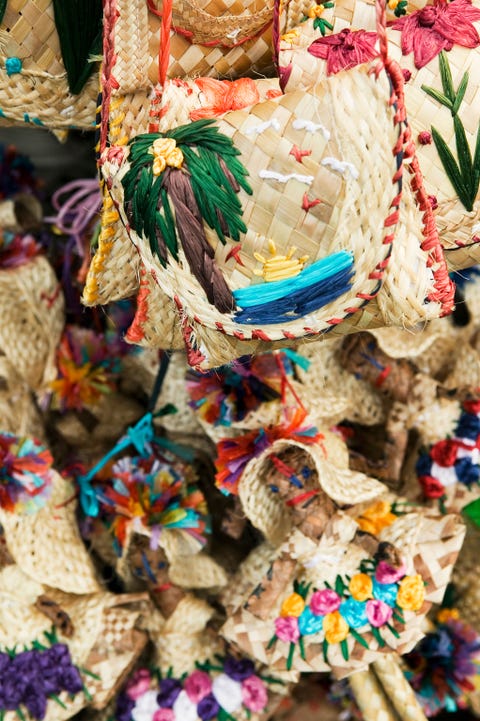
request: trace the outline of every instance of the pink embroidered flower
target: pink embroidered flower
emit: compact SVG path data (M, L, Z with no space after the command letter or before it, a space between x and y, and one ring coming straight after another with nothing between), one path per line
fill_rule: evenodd
M318 38L309 46L308 51L317 58L321 58L327 61L327 74L329 75L337 73L342 70L346 70L373 59L378 53L375 48L377 36L376 32L352 31L344 29L338 33L325 37Z
M454 44L470 48L474 48L480 46L480 36L472 23L480 20L480 9L473 7L471 0L434 0L434 3L390 23L391 28L402 31L401 42L402 51L405 56L413 51L415 66L419 68L425 66L443 50L451 50Z
M153 717L153 721L176 721L175 713L174 713L173 709L165 708L160 708L154 713Z
M376 581L382 584L394 584L405 576L406 572L406 567L404 562L398 569L391 566L385 561L380 561L377 566L375 576Z
M254 674L242 682L242 695L243 703L247 709L253 712L259 712L263 711L267 704L268 700L268 695L266 687L263 681Z
M335 612L339 609L341 602L340 596L332 589L323 589L323 590L315 592L312 596L309 604L311 612L316 616L324 615Z
M389 622L393 614L393 609L384 602L376 599L367 601L366 608L366 612L369 623L374 627L380 627Z
M275 632L277 637L282 641L289 643L296 643L300 636L298 625L298 620L296 617L289 616L285 617L280 617L275 620Z
M151 677L150 672L146 669L138 669L134 674L126 690L127 695L133 700L137 700L141 696L150 689Z
M209 675L205 672L197 670L187 677L184 682L184 689L192 702L198 703L210 693L212 688L212 682Z

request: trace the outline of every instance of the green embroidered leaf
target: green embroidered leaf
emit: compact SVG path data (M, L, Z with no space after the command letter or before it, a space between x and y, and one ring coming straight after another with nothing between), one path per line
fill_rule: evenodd
M267 650L270 650L276 642L277 638L275 634L270 640L267 646Z
M480 526L480 499L477 499L464 507L462 511L463 515L465 516L478 526Z
M344 640L340 642L341 652L342 650L342 655L345 661L349 661L349 653L348 644L345 638Z
M441 80L444 93L447 98L453 103L455 100L455 91L453 85L453 81L451 72L448 60L446 53L442 51L439 56L440 72Z
M51 698L59 705L64 709L67 709L67 707L61 700L57 695L51 695L50 698Z
M447 175L453 187L461 201L468 211L472 210L472 204L470 201L468 190L465 185L460 170L454 157L446 143L440 135L437 129L432 126L432 136L439 155Z
M302 659L305 660L306 660L305 651L304 640L302 636L300 636L299 641L300 654Z
M434 88L424 85L421 86L423 91L443 105L448 107L451 111L453 107L453 103L439 91Z
M400 638L400 634L399 633L391 624L387 623L387 626L390 631L397 639Z
M459 85L457 89L456 96L452 109L452 114L456 115L459 109L464 97L467 88L469 77L468 72L465 72Z
M468 191L473 206L472 192L473 174L473 166L471 152L463 125L457 114L454 117L454 128L458 159L464 183Z
M403 624L406 622L405 621L402 610L397 607L396 607L393 612L393 618L398 622Z
M480 179L480 123L477 131L476 144L474 153L473 164L473 179L472 190L475 200L478 194Z
M354 639L365 648L368 649L369 647L368 643L365 638L358 633L355 629L351 628L350 627L350 632Z
M99 53L101 49L102 33L102 0L53 0L55 23L59 38L63 61L67 74L69 89L72 94L77 94L82 90L94 67L93 63L89 62L89 57Z
M372 626L371 629L372 633L378 644L380 648L384 648L386 644L379 631L378 628Z
M291 670L293 662L293 660L295 649L295 645L294 643L290 643L289 651L287 661L287 670Z
M19 717L20 721L26 721L25 715L24 714L20 708L17 708L16 711L17 716Z
M335 581L335 590L338 595L342 596L344 592L345 586L342 577L338 574Z
M327 640L325 638L322 644L323 658L325 663L328 664L328 652L329 644Z

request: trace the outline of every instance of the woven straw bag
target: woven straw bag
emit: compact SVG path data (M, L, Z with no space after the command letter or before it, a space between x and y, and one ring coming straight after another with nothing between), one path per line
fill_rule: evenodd
M70 93L62 59L51 0L9 0L0 27L0 125L23 124L60 130L72 127L94 130L98 93L98 76L95 71L80 93L75 95ZM236 77L248 73L264 73L271 69L271 5L256 0L246 3L229 0L184 0L175 4L170 62L172 77L204 75ZM121 41L117 67L119 84L127 93L147 87L149 74L155 78L155 58L158 52L158 30L160 21L155 13L161 13L161 2L150 2L150 13L145 2L131 2L120 0L119 37ZM129 5L131 10L127 18L122 8ZM112 1L107 4L113 8L117 3Z
M403 17L390 2L388 37L389 52L401 65L407 80L405 87L405 101L420 164L424 175L425 187L434 209L436 222L449 266L453 270L466 267L480 261L480 246L477 239L480 208L478 186L475 179L480 161L479 156L468 159L467 143L473 157L476 144L479 106L478 101L479 76L477 70L480 53L480 41L477 33L480 16L480 3L476 0L469 2L455 1L445 14L443 30L435 32L443 18L442 3L434 0L411 0L405 5ZM280 65L289 76L288 85L307 87L325 71L325 62L312 54L321 47L322 58L326 58L330 32L347 43L357 41L348 31L374 31L375 15L372 5L365 0L340 0L321 14L322 20L307 20L292 34L286 36L280 51ZM461 170L461 177L454 186L449 178L452 174L452 159ZM442 160L437 145L447 146L453 155ZM318 22L329 22L329 27L323 26L327 39L322 38ZM328 73L334 62L332 52L326 66ZM440 95L446 92L452 100L442 100ZM458 154L465 152L462 169ZM442 48L446 51L440 56Z
M39 256L20 266L0 270L0 305L3 319L0 330L0 347L3 353L32 390L39 391L45 389L46 384L56 376L55 353L64 326L64 302L63 295L54 272L46 258Z
M204 207L213 230L200 223L204 242L194 249L187 238L177 250L173 239L173 255L157 260L165 251L155 247L159 240L150 222L150 243L133 230L139 219L135 209L147 198L133 181L136 164L153 161L152 149L140 138L132 156L124 146L126 138L111 133L116 120L110 111L110 144L106 142L106 117L103 123L102 171L121 216L142 258L142 272L152 276L181 314L183 335L189 349L189 362L200 368L215 366L252 349L259 341L271 346L317 336L328 331L351 332L351 327L418 320L418 312L434 316L451 308L451 291L428 207L423 209L425 219L430 218L426 232L423 263L436 261L434 274L416 281L413 269L408 276L414 287L411 315L396 312L394 294L363 310L379 293L390 253L395 258L395 245L391 246L401 204L397 184L400 175L392 149L397 153L410 141L401 127L403 116L397 112L393 125L387 74L380 71L377 79L367 72L368 64L330 79L304 93L293 92L255 104L248 113L241 110L224 114L217 125L231 152L240 149L242 166L234 163L236 179L230 182L245 186L230 196L230 210L217 221ZM216 127L194 123L177 128L171 126L183 121L175 102L180 94L173 83L163 84L151 103L151 128L179 138L179 144L199 127L202 137L216 132ZM352 97L368 104L369 123L362 126L363 140L348 120L348 103ZM176 221L181 240L193 222L175 214L167 197L168 224ZM287 277L285 288L254 283L256 272L263 273L268 281ZM374 154L376 171L362 157L373 141L385 145ZM417 219L417 236L423 224L413 198L407 189L407 204ZM144 314L152 293L151 287L138 298ZM241 214L249 226L240 249L235 243L244 227ZM347 227L352 213L361 220L353 232ZM205 107L200 115L192 107L189 120L206 117ZM248 200L247 183L251 185L258 204ZM163 46L162 69L168 62L167 46ZM405 250L399 250L395 266L405 259ZM401 94L401 76L396 70L395 81ZM422 179L416 171L418 201ZM374 216L369 198L377 196ZM186 175L167 171L180 181ZM406 292L401 283L397 283L398 294ZM306 255L298 258L291 247ZM166 37L169 22L164 12ZM225 234L233 237L222 246ZM132 340L142 341L139 331ZM233 96L242 103L240 91ZM307 257L312 264L303 269ZM306 302L312 295L321 299ZM275 302L270 300L270 291L274 292ZM107 255L101 246L100 257Z
M145 607L145 598L126 594L117 596L102 591L91 595L74 597L35 582L24 575L17 565L9 565L0 572L0 645L2 649L20 647L31 648L34 641L45 645L45 634L52 631L52 620L43 609L53 607L66 622L64 627L56 629L57 642L67 645L72 662L80 671L85 691L75 694L73 700L65 690L60 695L61 704L57 704L54 699L47 699L46 721L60 721L69 718L88 705L94 708L103 708L115 694L138 657L147 640L145 634L136 630L135 626L139 619L142 600ZM5 718L11 721L18 716L14 710L6 712Z

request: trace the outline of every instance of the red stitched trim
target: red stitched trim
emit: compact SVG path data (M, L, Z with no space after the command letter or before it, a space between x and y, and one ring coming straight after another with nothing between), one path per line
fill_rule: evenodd
M288 339L296 339L296 337L293 333L283 330L285 331L282 331L284 337Z
M187 316L183 312L183 306L178 296L174 295L174 300L180 315L181 329L183 338L186 348L187 360L190 366L196 370L202 373L201 363L207 359L199 350L195 348L191 338L194 336L194 330L187 320Z
M238 330L233 332L234 337L235 337L240 340L245 340L245 334Z
M252 339L257 339L269 342L271 341L271 339L264 331L260 329L257 329L252 332Z
M216 328L221 331L224 332L224 327L222 323L217 321L215 324Z
M146 279L146 273L143 269L141 273L142 278L137 296L137 309L133 320L126 334L126 340L133 343L137 343L145 337L145 333L143 327L147 319L148 311L148 297L150 293Z
M119 13L116 7L116 0L104 0L104 9L103 13L104 17L103 42L103 59L101 75L102 91L102 104L100 116L101 117L100 138L99 149L100 147L100 155L106 147L108 136L108 122L112 89L118 89L119 85L113 75L113 68L116 62L115 45L115 35L114 31L116 22L119 16Z
M318 495L320 491L319 489L313 489L309 491L299 495L286 501L286 505L290 507L297 505L314 497Z
M390 375L392 368L391 366L386 366L382 372L379 375L375 381L374 385L378 388L381 387L389 375Z

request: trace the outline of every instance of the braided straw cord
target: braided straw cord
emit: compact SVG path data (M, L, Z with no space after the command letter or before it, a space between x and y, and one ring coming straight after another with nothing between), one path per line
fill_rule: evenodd
M402 721L426 721L426 717L411 686L408 682L399 665L398 660L394 655L384 656L378 658L372 665L374 672L381 684L387 697Z
M52 267L44 257L39 256L17 268L0 271L0 309L2 320L0 327L0 348L18 373L33 390L43 389L48 382L57 376L55 357L56 349L59 343L64 324L64 303L63 294Z
M52 495L44 508L31 515L20 515L8 512L0 508L0 522L3 527L9 552L22 571L33 579L37 581L73 594L96 593L99 589L94 568L82 541L77 527L75 493L73 486L62 478L57 472L54 471Z
M364 721L398 721L398 717L389 702L384 690L372 670L368 669L363 671L356 672L349 677L349 683L357 704L363 715Z

